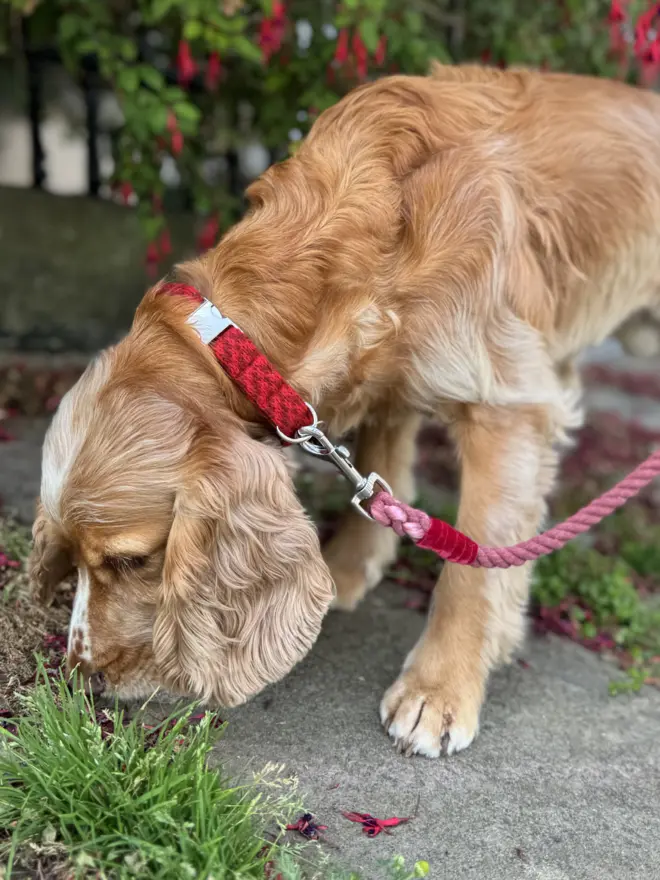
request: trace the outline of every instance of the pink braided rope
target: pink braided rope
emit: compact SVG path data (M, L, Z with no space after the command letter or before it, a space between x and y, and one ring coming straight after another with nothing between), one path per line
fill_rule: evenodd
M505 568L522 565L561 548L578 535L582 534L626 503L654 480L660 473L660 450L657 450L619 483L566 520L536 537L509 547L478 547L475 558L463 564L486 568ZM379 493L373 500L370 510L372 517L384 526L390 527L401 537L407 536L417 543L423 540L434 522L429 515L402 503L385 493ZM459 538L469 541L465 536L452 529Z

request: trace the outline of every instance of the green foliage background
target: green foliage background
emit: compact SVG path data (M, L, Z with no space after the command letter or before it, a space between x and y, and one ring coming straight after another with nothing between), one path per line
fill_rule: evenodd
M80 77L87 58L96 57L103 83L116 94L125 120L116 144L116 181L137 196L147 238L152 241L162 234L165 221L160 206L164 188L159 171L164 154L172 153L199 215L233 219L238 208L223 186L210 186L200 173L203 157L236 146L238 107L247 104L254 109L250 135L272 148L286 149L292 129L304 135L316 116L361 80L393 72L424 73L433 58L447 61L484 60L505 65L530 65L600 75L615 75L617 67L609 56L609 0L500 0L496 3L475 0L387 0L253 0L243 3L238 0L3 0L0 21L0 42L6 52L21 52L12 34L23 31L32 47L55 44L73 75ZM157 30L161 44L157 54L171 60L174 72L180 40L186 42L199 74L191 84L179 84L144 53L144 34ZM259 36L273 19L282 23L281 45L264 54ZM220 58L223 72L216 89L206 89L203 82L212 52ZM355 39L367 50L368 65L365 71L355 61ZM345 30L348 43L347 58L337 57L338 35ZM299 38L301 25L311 32L310 44L301 49Z

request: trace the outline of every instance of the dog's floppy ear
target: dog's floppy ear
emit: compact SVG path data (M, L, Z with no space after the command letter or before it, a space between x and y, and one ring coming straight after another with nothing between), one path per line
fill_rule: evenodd
M38 601L47 605L52 599L56 588L63 578L73 570L73 562L71 554L71 549L53 523L49 520L45 514L40 501L38 501L35 521L32 530L34 544L28 563L29 578L33 596Z
M174 518L167 544L159 606L153 633L154 655L164 681L179 692L228 705L238 705L270 683L279 680L309 651L317 636L333 594L332 578L321 556L317 532L298 501L281 452L248 437L235 426L222 445L216 440L200 439L192 451L193 472L176 497Z

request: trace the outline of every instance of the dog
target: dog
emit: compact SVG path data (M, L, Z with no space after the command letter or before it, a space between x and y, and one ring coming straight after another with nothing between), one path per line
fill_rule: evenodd
M249 211L212 251L175 269L176 280L191 285L240 327L337 435L357 431L357 469L378 471L401 501L412 502L415 436L423 417L444 421L456 445L461 475L458 527L483 545L509 545L534 536L541 526L562 445L581 419L575 357L644 310L660 316L660 97L616 82L558 74L437 65L428 77L392 76L358 87L320 116L295 156L269 169L248 189ZM42 480L30 570L36 592L47 602L63 574L77 568L78 580L68 644L68 666L103 675L119 695L144 695L155 685L226 705L236 705L286 674L311 648L329 606L352 610L379 581L396 554L396 536L351 510L324 551L295 491L282 449L263 420L187 323L192 307L183 298L159 296L157 285L144 295L127 338L101 354L62 401L44 442ZM446 564L440 576L425 629L381 703L381 722L401 751L435 757L460 751L474 740L490 670L509 659L523 638L531 565L499 572Z

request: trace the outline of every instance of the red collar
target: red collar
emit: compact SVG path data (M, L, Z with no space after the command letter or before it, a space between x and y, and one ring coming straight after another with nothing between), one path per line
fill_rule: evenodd
M199 306L192 312L187 321L197 332L202 342L209 346L219 364L250 401L270 423L284 442L294 442L301 427L318 424L315 412L287 382L247 336L209 300L204 297L195 287L181 283L165 283L158 289L161 294L184 296Z
M333 443L322 429L315 411L285 380L249 338L194 287L180 283L164 283L158 292L187 297L198 306L187 319L187 323L194 327L202 342L209 346L219 364L250 401L274 427L283 444L296 444L309 454L322 457L333 463L352 485L355 493L351 502L358 512L371 519L367 505L377 488L391 494L391 488L375 471L365 477L351 464L349 451L344 447Z

